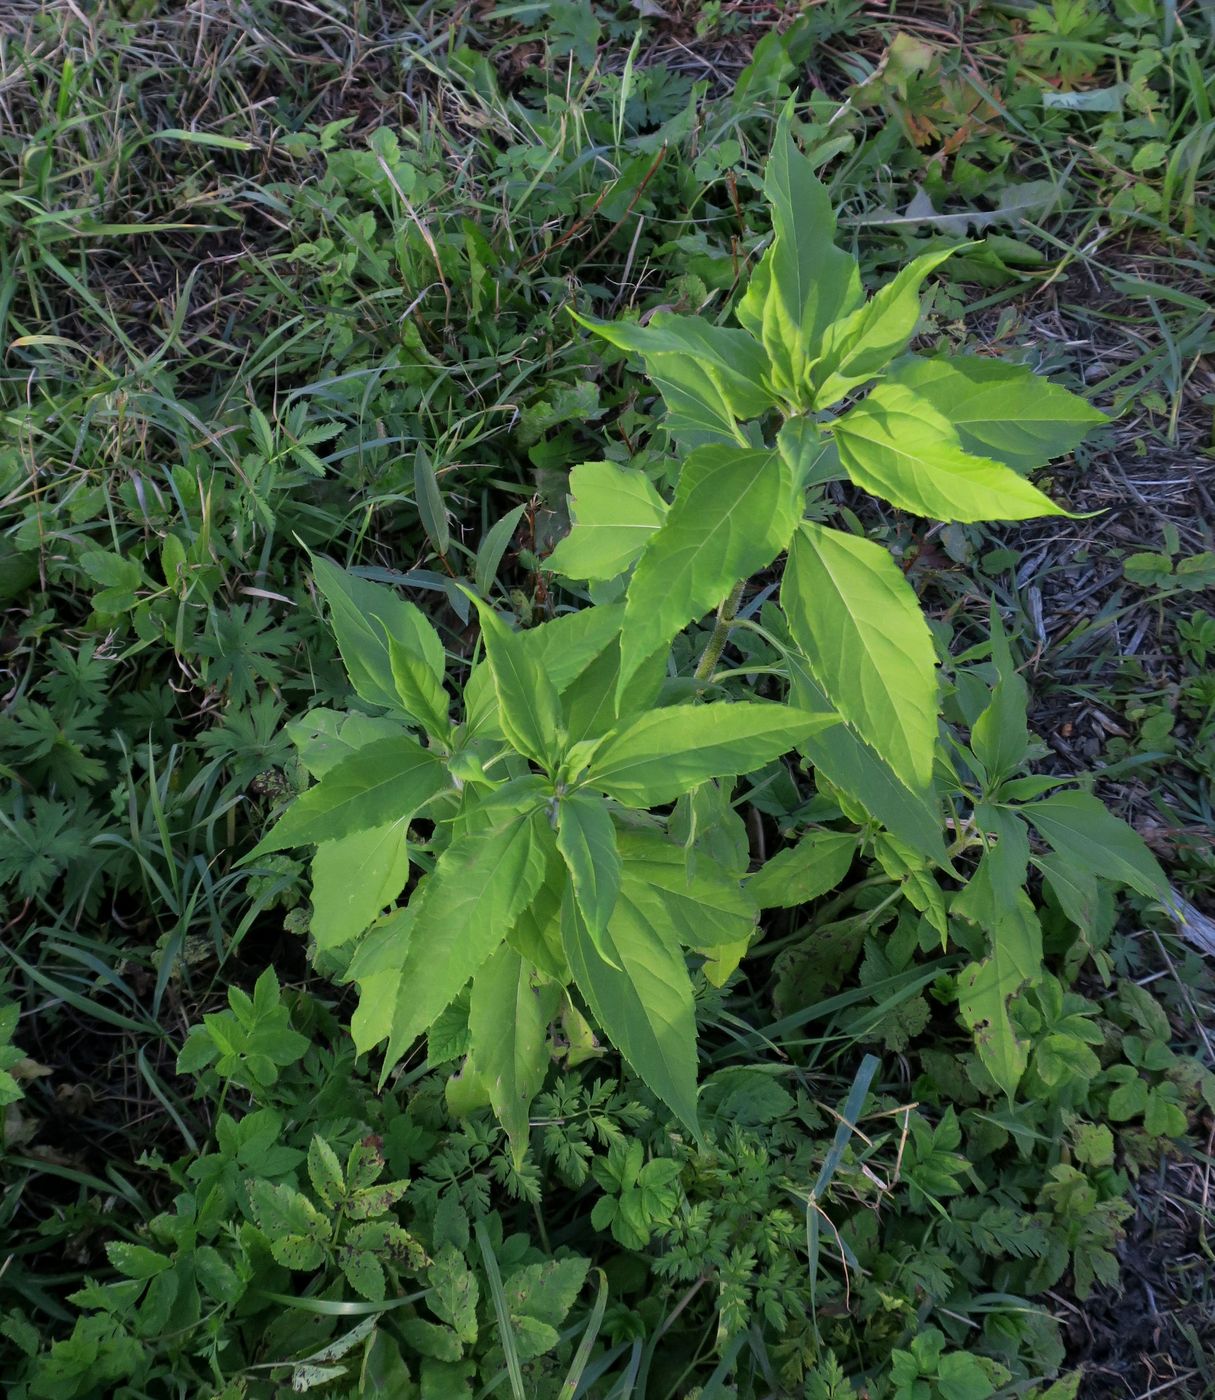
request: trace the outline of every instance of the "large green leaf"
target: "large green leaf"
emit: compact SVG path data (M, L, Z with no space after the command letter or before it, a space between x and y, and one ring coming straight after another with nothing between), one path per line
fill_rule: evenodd
M993 358L974 356L926 358L912 356L895 365L886 382L903 385L950 420L966 450L1001 462L1025 475L1056 457L1072 452L1093 428L1108 421L1107 416L1083 399L1024 366Z
M569 884L568 871L554 843L549 849L544 880L508 935L508 942L530 962L547 975L561 983L568 982L570 974L563 951L560 928L562 903Z
M573 792L562 797L558 804L557 846L567 867L575 898L591 937L598 942L611 914L620 888L621 860L617 847L616 830L607 805L599 796L586 792Z
M408 877L409 859L406 838L407 822L399 820L318 845L312 864L311 915L309 930L321 950L337 947L365 931L375 918L400 895Z
M357 1052L362 1055L390 1035L398 1003L403 993L401 971L407 956L416 915L416 900L406 907L394 909L375 924L360 942L346 971L345 980L356 983L359 989L359 1003L351 1017L351 1034Z
M548 1064L546 1040L549 1021L555 1009L560 988L544 979L511 947L504 943L484 962L473 977L469 1011L470 1049L477 1071L489 1092L491 1104L511 1143L512 1156L517 1167L521 1167L528 1148L530 1103L543 1084Z
M638 557L652 534L660 527L667 513L667 505L643 471L607 462L592 462L573 467L570 476L572 529L544 561L546 567L567 577L595 581L608 581L625 572Z
M810 369L816 409L822 410L836 403L852 389L874 377L905 348L918 323L921 308L919 291L925 277L952 254L950 249L927 252L914 259L860 308L829 326L823 337L822 354Z
M809 902L834 889L848 872L856 854L858 842L854 832L810 831L795 845L780 852L768 861L747 881L746 891L760 908L792 908Z
M636 670L622 694L618 692L620 668L620 638L618 634L604 650L561 694L569 743L602 736L624 719L640 712L654 703L666 678L669 646L660 647Z
M759 911L749 890L725 870L703 859L690 864L689 851L653 831L620 832L618 846L622 862L622 884L635 906L649 910L678 941L689 948L704 949L745 941L752 935Z
M320 555L311 558L315 582L330 607L330 620L345 667L356 692L368 702L394 709L399 706L388 649L386 633L423 661L441 683L445 667L444 651L440 639L420 609L397 596L391 589L348 573Z
M315 708L284 726L296 749L300 761L311 777L319 779L352 753L379 739L400 736L403 732L403 721L399 716L375 715Z
M656 924L622 891L603 939L607 962L592 939L571 896L564 901L562 931L566 955L576 983L599 1024L645 1084L698 1137L696 1098L696 1034L692 989L683 955L660 924Z
M1114 815L1093 795L1079 791L1065 791L1020 807L1018 811L1036 827L1039 833L1063 859L1096 876L1126 885L1149 898L1171 904L1171 893L1167 878L1141 837L1125 822Z
M545 877L552 834L541 812L512 817L498 829L480 830L456 840L439 858L433 871L410 906L415 915L399 978L400 993L396 1006L385 1066L385 1074L458 994L463 986L504 940L539 889Z
M379 739L357 750L328 770L322 779L298 798L252 852L253 856L289 847L335 840L355 832L408 820L449 782L442 760L405 734Z
M914 592L885 548L868 540L805 521L794 540L783 578L781 600L791 632L832 705L910 788L922 790L930 786L938 727L938 690L934 644Z
M841 723L802 741L798 748L826 780L897 837L943 867L948 863L943 839L940 806L931 790L912 790L900 781L886 763L846 724ZM809 713L833 714L825 693L809 673L808 665L800 655L789 656L790 702Z
M526 657L547 676L553 686L562 697L610 650L618 660L618 637L624 611L623 603L584 608L563 614L540 625L514 634ZM502 737L497 696L489 665L476 665L464 688L466 722L470 731L482 737Z
M814 174L811 162L796 149L786 117L778 125L773 148L765 169L764 190L772 209L774 241L757 268L737 310L738 320L764 347L770 360L772 384L789 402L801 403L807 365L818 356L825 329L854 308L863 296L856 260L834 244L836 222L830 194Z
M1068 513L1015 472L999 462L965 452L948 418L904 384L879 383L862 401L832 424L842 464L854 483L897 506L930 519L967 522L994 520L1015 520Z
M810 715L782 705L759 701L743 701L729 704L676 706L655 710L621 726L597 750L585 780L629 807L647 807L669 802L706 779L744 774L788 752L806 738L838 721L835 715Z
M629 585L621 643L622 663L619 685L622 691L640 665L658 650L664 649L687 623L700 617L727 597L734 584L769 564L788 543L803 509L791 467L778 452L714 445L692 451L683 467L675 500L663 527L650 538Z
M445 740L450 728L448 713L450 701L441 680L418 653L399 642L395 636L388 634L387 639L391 669L400 707L429 734L436 739Z
M512 631L489 605L474 599L479 613L486 653L498 702L498 721L507 740L520 753L546 769L554 765L558 757L561 722L559 697L550 676L523 642L520 635Z
M607 650L618 635L624 614L623 603L583 608L560 615L518 634L524 648L544 670L559 693L563 693L600 656Z
M738 439L737 421L758 416L773 404L772 396L764 384L767 362L760 346L744 332L715 326L703 319L658 312L645 327L634 322L604 322L580 316L575 319L616 346L641 354L649 377L662 394L669 413L667 427L677 436L690 433L698 437Z

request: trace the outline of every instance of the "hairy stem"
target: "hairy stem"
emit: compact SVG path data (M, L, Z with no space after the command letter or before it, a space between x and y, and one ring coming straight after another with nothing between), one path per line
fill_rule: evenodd
M711 678L723 651L741 601L745 585L744 580L736 584L718 609L714 630L695 670L694 677L697 681L706 682Z

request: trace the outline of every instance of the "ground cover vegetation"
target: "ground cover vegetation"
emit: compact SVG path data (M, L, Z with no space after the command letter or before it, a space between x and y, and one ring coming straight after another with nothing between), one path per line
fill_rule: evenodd
M1 716L0 1343L7 1394L61 1400L106 1396L697 1397L930 1400L1210 1394L1215 1385L1212 1244L1215 658L1210 267L1215 41L1203 7L1130 0L952 6L591 4L13 5L0 24L0 289L5 695Z

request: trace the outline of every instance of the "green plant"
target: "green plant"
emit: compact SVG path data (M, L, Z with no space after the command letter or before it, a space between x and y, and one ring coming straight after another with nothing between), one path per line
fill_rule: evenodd
M1040 864L1076 903L1105 875L1163 901L1165 880L1139 838L1086 793L1050 793L1060 780L1026 777L1025 688L993 619L996 684L960 754L977 787L951 853L942 847L940 803L957 771L942 750L936 647L913 590L882 545L821 523L832 507L825 485L843 477L921 515L966 521L1062 513L1025 475L1078 442L1102 414L1025 369L980 359L926 359L904 354L920 315L919 284L948 253L925 254L867 300L852 256L829 246L835 225L828 197L782 124L767 175L775 236L738 305L741 331L685 316L655 316L647 327L594 323L599 334L641 355L667 406L666 430L685 453L669 507L641 469L591 463L573 472L575 526L546 562L551 569L605 585L625 596L517 633L474 594L485 648L453 720L442 641L415 607L318 559L313 566L353 689L379 716L316 714L295 728L303 762L319 781L297 799L253 854L314 843L312 931L321 952L339 951L362 996L352 1026L360 1050L388 1040L385 1076L469 984L467 1066L453 1089L466 1108L488 1099L524 1159L530 1102L543 1084L548 1026L572 985L615 1047L693 1134L697 1132L695 1030L686 952L714 961L713 981L724 980L746 949L761 901L788 879L787 857L743 887L748 854L728 805L735 781L799 747L871 840L878 861L947 941L947 900L933 874L974 844L984 853L951 907L990 936L990 948L959 979L959 1006L996 1081L1012 1095L1028 1059L1008 1012L1010 997L1042 975L1041 937L1028 895L1029 821L1055 852ZM689 704L733 673L717 671L747 580L788 548L779 617L749 624L776 653L794 706L749 698ZM670 646L685 626L716 605L717 623L691 676L663 683ZM837 842L843 860L789 902L829 889L850 864L853 843L844 833L811 838L801 858L818 865L824 840ZM394 907L408 880L411 860L425 871L404 907ZM696 849L716 825L720 848L713 864ZM429 841L411 834L416 820L432 823Z
M296 727L303 762L319 780L289 807L252 856L307 842L314 844L312 932L322 952L341 951L362 995L352 1026L360 1050L388 1040L385 1076L472 982L467 1008L468 1060L460 1089L474 1103L478 1084L524 1157L529 1105L544 1080L548 1027L571 984L641 1077L693 1133L697 1132L694 996L683 950L736 963L754 930L759 908L743 890L744 851L727 868L713 867L672 836L656 808L683 800L707 782L754 770L836 720L761 700L719 705L659 704L666 661L661 651L622 694L619 685L621 608L588 609L517 634L478 600L486 657L467 677L459 720L452 719L441 640L417 608L318 559L315 570L352 683L362 699L388 712L377 718L314 713ZM405 887L411 859L428 871L406 904L377 919ZM412 821L432 822L429 842L410 835ZM425 746L408 731L422 729Z

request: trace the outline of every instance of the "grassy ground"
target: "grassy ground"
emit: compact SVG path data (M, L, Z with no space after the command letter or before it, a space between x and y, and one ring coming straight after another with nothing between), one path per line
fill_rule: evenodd
M450 581L467 575L526 622L554 604L539 562L565 527L567 469L590 456L631 457L646 429L644 407L564 312L721 308L756 252L765 221L757 190L773 114L790 92L867 274L884 273L937 240L975 239L934 292L923 340L982 348L1047 369L1113 411L1114 421L1048 484L1078 517L1005 532L874 519L960 650L978 638L991 595L1017 629L1048 772L1100 768L1100 791L1156 849L1195 914L1190 941L1130 914L1109 946L1118 977L1160 996L1176 1048L1210 1058L1215 988L1197 936L1215 914L1215 381L1211 375L1215 64L1209 9L1143 0L955 5L539 4L42 4L11 0L0 25L0 306L7 350L0 374L0 598L5 604L0 889L5 925L0 990L19 1005L24 1099L5 1110L0 1303L51 1336L71 1329L66 1295L105 1266L104 1240L167 1204L156 1163L199 1152L225 1102L174 1071L187 1029L272 964L328 1035L344 1013L304 958L304 867L285 856L254 881L235 866L297 774L282 724L315 700L337 703L344 683L310 578L306 549L321 551L425 602L455 653L470 648L467 607ZM1125 1290L1053 1297L1071 1358L1089 1365L1082 1395L1215 1394L1210 1113L1191 1124L1192 1150L1144 1162L1122 1259ZM826 1064L827 1098L842 1103L852 1074Z

